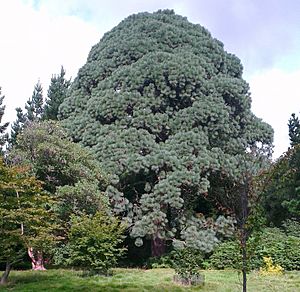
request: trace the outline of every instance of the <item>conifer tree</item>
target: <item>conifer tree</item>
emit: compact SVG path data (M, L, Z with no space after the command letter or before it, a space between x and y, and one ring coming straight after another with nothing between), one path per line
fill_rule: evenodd
M7 128L9 124L8 122L7 122L2 125L0 125L0 144L1 152L3 151L3 147L7 141L8 137L7 133L5 133ZM1 123L5 110L5 105L2 105L4 100L5 96L1 96L1 86L0 88L0 123Z
M20 107L16 108L17 116L17 118L15 122L14 121L11 127L11 131L9 141L9 146L10 148L14 145L16 144L18 134L21 132L24 126L26 121L26 117L23 112L23 111Z
M43 90L40 82L38 81L36 85L34 86L34 90L31 98L29 98L25 105L25 114L20 107L16 108L17 120L12 124L11 131L9 141L9 148L11 149L17 142L17 137L22 131L29 123L35 122L40 120L43 114L44 109L43 104Z
M34 90L32 96L27 102L25 105L26 113L26 117L29 122L32 122L40 120L43 113L43 89L40 82L38 81L34 88Z
M164 240L172 240L180 238L203 250L211 250L216 234L210 229L208 233L203 231L203 219L196 216L205 196L212 189L211 182L217 174L230 180L238 179L240 172L240 159L247 149L260 148L270 150L273 136L273 129L251 112L251 101L248 84L242 79L242 65L237 57L225 51L222 43L212 37L206 29L193 23L169 10L152 13L141 13L130 16L109 32L91 49L86 63L80 70L70 89L68 96L60 107L60 116L74 140L92 149L97 156L104 169L111 174L111 184L107 190L114 210L131 224L131 236L136 239L136 245L143 245L143 239L152 239L152 255L160 255L164 249Z
M292 146L294 146L300 143L300 122L298 117L297 117L294 112L291 116L291 117L288 122L289 134L290 142Z
M64 100L66 97L68 88L69 88L71 81L65 79L65 75L66 73L63 67L61 67L61 71L59 75L54 75L52 76L50 85L47 94L48 98L45 105L44 110L43 119L50 120L57 120L58 118L58 109L60 105Z

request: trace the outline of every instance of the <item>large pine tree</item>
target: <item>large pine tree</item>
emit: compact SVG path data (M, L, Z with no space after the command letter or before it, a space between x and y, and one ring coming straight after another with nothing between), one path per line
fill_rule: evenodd
M215 178L239 179L240 171L240 159L247 149L261 148L268 149L272 146L273 129L251 112L251 101L248 84L242 79L242 65L237 57L225 51L221 42L213 38L209 32L201 26L190 23L186 18L176 15L170 9L153 13L140 13L127 18L105 35L91 50L86 63L80 70L72 85L68 97L60 107L60 114L73 139L92 149L96 154L104 169L112 174L111 184L107 190L115 211L127 219L131 226L131 236L136 238L136 244L141 246L143 237L151 239L153 255L159 255L163 250L163 240L181 236L186 241L191 238L195 245L207 251L213 235L200 230L203 226L195 213L203 209L200 203L213 186L210 179Z

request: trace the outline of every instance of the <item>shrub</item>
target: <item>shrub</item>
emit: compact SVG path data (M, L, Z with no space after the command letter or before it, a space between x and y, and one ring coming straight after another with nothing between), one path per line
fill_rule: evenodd
M286 234L289 235L293 236L298 237L300 238L300 222L299 222L295 220L287 219L288 220L284 221L282 225Z
M299 252L300 248L300 238L290 235L286 235L283 231L278 228L266 228L261 238L260 243L256 252L256 257L261 258L265 256L272 258L275 264L282 266L286 270L300 270L300 256Z
M261 267L260 270L260 274L263 275L279 275L283 274L284 269L279 265L275 265L273 262L271 257L263 257L264 263L264 267Z
M174 250L171 254L171 260L172 266L175 270L176 274L174 278L175 281L185 285L199 285L204 283L204 276L200 274L199 270L202 266L203 260L203 253L197 249L186 247L182 249Z
M286 270L300 270L300 238L295 236L285 234L280 228L265 228L261 235L258 242L255 242L255 249L251 250L252 241L256 241L252 236L249 240L249 246L248 251L252 252L249 258L249 265L250 269L258 269L264 265L263 257L271 257L275 265L280 265ZM225 241L219 245L209 259L209 268L223 269L230 268L236 269L240 268L241 260L241 255L238 242L236 241Z
M125 253L125 248L121 247L124 237L125 226L120 223L117 219L102 212L97 212L94 216L85 215L72 217L71 222L71 226L69 232L69 243L63 248L62 253L66 253L62 257L67 258L67 265L83 268L97 273L106 274L110 268L116 266L118 259Z
M149 258L147 262L146 263L146 267L153 268L173 268L173 261L172 256L173 258L174 251L169 252L171 253L167 253L167 254L160 257L153 257Z

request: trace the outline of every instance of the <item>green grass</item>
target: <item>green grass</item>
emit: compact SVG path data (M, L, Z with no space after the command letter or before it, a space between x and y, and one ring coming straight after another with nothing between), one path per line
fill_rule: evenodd
M241 291L241 275L235 271L203 271L205 278L205 287L183 287L172 282L174 271L170 269L154 269L150 270L132 269L115 269L111 277L97 276L84 276L82 272L69 270L57 269L56 270L40 271L13 271L10 276L10 283L6 286L0 288L0 291L20 291L24 292L47 291L87 291L92 292L101 291L123 291L127 292L140 291L189 291L222 292ZM281 276L260 276L257 272L252 272L248 277L248 291L253 292L265 291L295 292L300 290L300 272L287 272Z

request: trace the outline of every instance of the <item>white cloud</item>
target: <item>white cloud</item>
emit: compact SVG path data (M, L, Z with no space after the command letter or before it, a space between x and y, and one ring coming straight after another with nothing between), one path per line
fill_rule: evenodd
M292 72L288 72L278 69L272 69L262 72L258 72L246 80L249 82L252 95L252 109L254 113L268 123L271 124L275 131L274 140L274 145L275 145L273 157L277 158L288 149L289 145L288 127L287 124L292 112L299 116L300 106L300 89L299 91L300 69Z
M0 85L5 96L6 112L3 120L7 121L11 121L15 120L15 108L19 106L23 107L25 103L32 94L35 83L40 80L44 88L44 95L46 95L47 88L52 74L59 73L61 64L66 69L67 75L75 77L79 68L85 63L88 53L93 45L98 42L103 32L101 32L92 25L75 16L66 16L62 15L54 17L46 11L37 11L29 4L16 0L0 1L0 44L1 48L0 61L1 66L0 71Z

